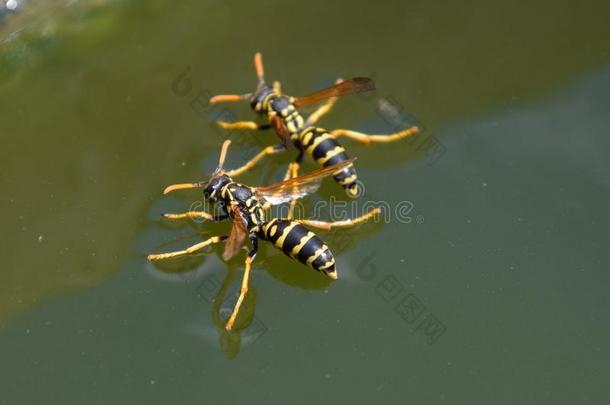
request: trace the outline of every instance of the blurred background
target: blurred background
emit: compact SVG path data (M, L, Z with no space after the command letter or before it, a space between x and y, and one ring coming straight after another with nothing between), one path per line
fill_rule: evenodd
M431 2L419 1L345 2L109 0L1 0L0 9L0 207L3 217L0 263L0 404L302 403L601 404L610 401L608 354L608 267L610 107L610 2L536 0L521 4L496 1ZM183 211L202 196L196 191L160 196L166 184L204 179L213 170L223 138L234 140L227 166L235 167L276 139L272 133L225 133L211 124L214 118L253 119L246 103L212 108L206 101L211 94L251 92L256 83L251 57L263 51L268 80L280 80L287 94L304 95L331 83L338 77L369 76L378 84L376 93L341 99L320 126L387 134L416 119L425 129L423 137L388 145L363 145L343 140L367 188L363 201L386 201L393 209L402 202L408 221L364 225L348 232L320 233L336 253L340 279L334 283L264 245L255 263L246 306L233 334L222 330L243 271L242 257L223 263L219 250L157 266L146 262L146 253L179 249L226 229L228 224L166 223L159 214ZM279 180L293 152L266 161L241 181L257 186ZM326 182L315 199L350 201L333 182Z

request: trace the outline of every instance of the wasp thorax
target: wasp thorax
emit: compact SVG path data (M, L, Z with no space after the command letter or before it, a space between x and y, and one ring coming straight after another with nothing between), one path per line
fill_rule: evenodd
M273 98L271 102L271 109L276 112L279 116L286 117L292 110L292 106L288 97L282 96Z

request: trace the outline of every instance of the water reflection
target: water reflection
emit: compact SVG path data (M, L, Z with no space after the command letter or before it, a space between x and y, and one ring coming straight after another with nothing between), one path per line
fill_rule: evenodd
M225 276L218 274L220 269L216 266L209 266L202 263L206 255L200 254L182 261L181 266L190 261L194 265L189 269L183 269L179 271L166 269L162 270L149 263L146 267L148 273L156 279L175 283L192 283L196 285L193 291L199 298L210 306L213 329L204 316L198 320L187 325L187 331L200 337L205 344L214 344L221 349L227 358L232 359L238 355L242 346L247 347L253 344L266 332L267 328L263 322L255 316L257 289L254 285L250 286L248 293L242 304L239 315L231 331L226 330L225 325L232 311L239 294L237 287L241 278L240 265L235 264L224 266ZM233 283L237 277L237 284ZM218 264L216 260L211 261Z

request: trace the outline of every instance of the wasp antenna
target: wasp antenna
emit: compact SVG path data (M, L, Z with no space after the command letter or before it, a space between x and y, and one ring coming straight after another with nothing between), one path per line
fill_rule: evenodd
M163 194L167 194L173 191L178 190L187 189L198 188L202 188L204 183L200 182L196 183L183 183L175 184L168 186L164 189Z
M217 95L210 98L209 103L212 104L226 102L238 102L243 100L247 100L252 97L252 93L247 93L245 94L240 94L242 95L237 94L225 95Z
M231 144L231 140L227 140L223 143L222 147L219 160L217 171L218 171L222 170L230 144Z
M259 82L259 86L260 86L264 85L265 81L264 76L264 69L261 52L257 52L254 57L254 61L256 72Z

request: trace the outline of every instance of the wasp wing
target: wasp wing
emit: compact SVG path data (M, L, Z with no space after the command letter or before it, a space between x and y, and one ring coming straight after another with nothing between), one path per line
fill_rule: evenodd
M332 86L328 87L310 95L298 98L294 102L295 106L300 107L314 104L329 98L375 90L375 85L373 80L369 78L361 78L359 77L346 80Z
M289 147L290 145L290 134L283 121L278 115L275 115L272 120L271 123L274 129L284 145L284 146Z
M258 197L262 198L271 204L276 205L296 199L300 198L308 194L315 192L319 188L321 180L338 172L351 164L356 159L351 159L329 166L317 169L303 175L282 181L273 185L265 187L258 187L255 189Z
M237 205L233 205L231 208L232 213L231 217L232 217L231 229L226 242L223 254L223 260L227 261L236 255L244 244L246 237L248 233L246 225L246 221Z

